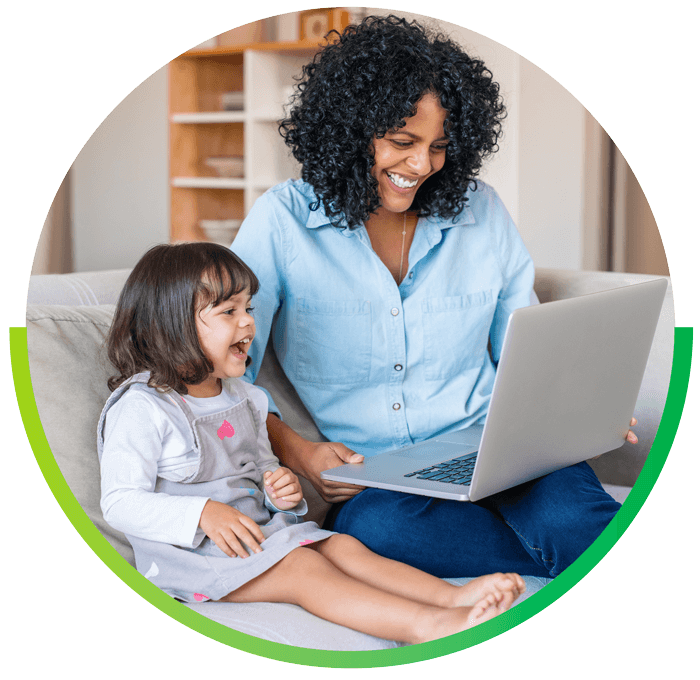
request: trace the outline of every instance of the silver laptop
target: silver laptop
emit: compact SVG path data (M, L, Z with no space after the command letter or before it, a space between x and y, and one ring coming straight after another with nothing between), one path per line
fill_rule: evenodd
M657 279L644 283L515 310L509 320L488 413L484 424L443 435L407 447L366 458L363 463L342 465L322 473L324 479L448 499L474 501L620 447L627 436L667 287L666 279Z

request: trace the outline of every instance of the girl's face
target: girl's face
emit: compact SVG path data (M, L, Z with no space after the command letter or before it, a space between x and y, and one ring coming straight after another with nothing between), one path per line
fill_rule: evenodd
M212 362L214 370L204 382L199 385L188 388L188 392L194 396L214 396L220 393L219 380L223 378L240 377L245 373L248 351L255 334L255 324L251 313L251 296L246 290L216 306L205 307L196 315L196 325L201 346L206 357Z
M383 138L374 138L374 163L372 174L379 184L379 192L382 208L392 212L400 213L409 209L419 188L428 178L441 170L444 166L448 139L444 132L444 122L448 113L441 105L439 100L433 93L427 93L418 101L416 115L405 119L405 126L393 131L388 131Z

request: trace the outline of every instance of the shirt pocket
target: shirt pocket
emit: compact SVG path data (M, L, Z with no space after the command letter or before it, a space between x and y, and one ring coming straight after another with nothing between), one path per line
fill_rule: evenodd
M495 309L495 297L493 291L486 290L466 295L425 299L422 303L422 311L424 350L424 368L426 380L445 380L467 370L482 366L487 349L489 333Z
M357 300L322 300L302 298L297 300L293 365L296 379L309 383L342 384L355 384L369 381L372 353L371 305L369 301Z

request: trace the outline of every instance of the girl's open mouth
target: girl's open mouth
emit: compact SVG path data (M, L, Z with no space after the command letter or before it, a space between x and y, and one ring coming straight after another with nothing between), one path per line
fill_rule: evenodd
M247 356L247 351L250 345L251 338L245 338L230 346L238 351L236 353L243 356Z

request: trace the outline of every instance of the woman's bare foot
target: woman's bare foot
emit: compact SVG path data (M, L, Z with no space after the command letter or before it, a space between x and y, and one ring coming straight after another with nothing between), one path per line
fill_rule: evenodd
M473 579L465 585L457 587L451 607L474 607L489 596L493 596L499 613L507 610L519 596L525 592L526 587L522 577L514 573L496 573Z

